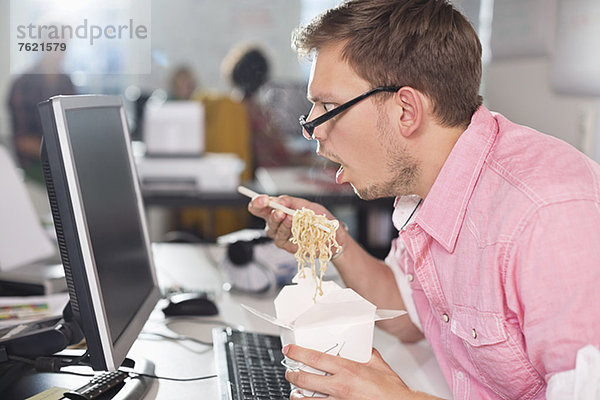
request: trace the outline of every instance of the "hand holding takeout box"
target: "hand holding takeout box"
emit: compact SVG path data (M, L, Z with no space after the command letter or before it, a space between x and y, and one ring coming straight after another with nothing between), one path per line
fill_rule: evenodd
M311 274L310 269L306 268L302 279L299 274L292 280L294 284L284 286L274 301L276 317L265 314L244 305L246 309L258 316L280 327L281 345L295 344L307 348L340 356L355 361L364 363L369 361L372 349L374 326L375 321L394 318L403 315L407 311L397 310L381 310L350 288L342 288L334 282L325 280L322 284L323 294L312 301L316 283ZM325 373L303 365L294 365L294 361L287 360L286 366L304 370L308 372L325 374ZM313 395L312 392L304 395Z

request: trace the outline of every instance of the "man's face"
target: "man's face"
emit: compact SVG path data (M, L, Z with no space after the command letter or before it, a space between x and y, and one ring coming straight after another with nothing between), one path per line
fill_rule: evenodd
M390 95L376 94L357 104L325 123L315 128L314 137L318 141L317 153L340 165L336 178L337 183L349 182L359 197L366 199L412 194L418 171L418 164L408 153L406 140L399 134L397 126L391 118L393 107L397 107ZM347 62L341 59L342 46L326 46L320 49L313 63L308 88L308 97L314 105L307 119L311 120L357 96L371 89L371 85L356 74Z

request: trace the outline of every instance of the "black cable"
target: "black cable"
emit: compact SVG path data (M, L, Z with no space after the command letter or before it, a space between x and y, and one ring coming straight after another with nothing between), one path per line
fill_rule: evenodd
M214 378L216 378L218 375L215 374L206 376L189 378L181 378L165 377L149 374L132 371L122 370L124 369L119 369L119 371L128 373L132 377L138 376L145 377L153 379L165 380L182 382L195 381L204 380Z
M198 324L215 325L223 326L227 327L231 327L233 328L232 324L223 321L217 320L211 320L203 319L207 317L197 316L188 316L183 315L179 316L173 316L165 317L164 320L166 323L178 321L188 321L193 322Z
M83 365L89 365L83 361L89 357L89 353L86 351L83 355L75 357L59 356L41 356L34 359L13 355L8 355L8 360L32 366L37 372L49 372L60 373L61 368L70 366ZM88 376L87 374L82 376Z
M84 377L95 377L96 375L97 374L87 373L81 373L69 371L64 371L61 370L56 372L56 373L63 374L79 376Z
M422 202L423 199L421 197L418 202L414 209L412 211L405 223L404 223L400 229L400 231L405 228L407 224L408 224L418 208Z
M18 362L33 367L36 371L41 372L59 372L62 366L66 365L63 360L59 357L47 357L49 356L36 357L35 359L31 359L19 356L9 355L8 358L11 361Z
M140 376L155 379L175 381L183 382L204 380L218 377L217 374L199 377L185 378L181 378L165 377L149 374L119 369L120 371L128 373L132 377ZM17 356L9 356L9 360L33 366L38 365L38 359L34 360ZM90 374L67 371L57 370L55 371L43 371L46 372L51 372L86 377L95 377L97 374ZM66 363L62 366L73 366L78 364L72 363ZM79 360L87 356L87 353L82 356L77 358ZM44 357L47 358L53 358L59 360L62 358L58 357Z
M25 364L31 365L33 366L35 365L35 361L34 360L23 357L11 355L8 355L8 359L11 361L19 362Z
M216 320L208 320L202 319L205 317L191 316L171 316L164 319L165 325L167 328L170 322L184 321L207 325L217 325L227 327L234 329L239 329L230 324L224 321ZM173 336L157 332L147 331L142 331L140 335L146 334L156 336L164 339L176 341L189 341L208 346L212 347L213 343L211 342L205 341L188 336L183 335L179 335Z
M212 348L213 344L212 342L202 341L202 340L187 336L183 335L171 336L169 335L156 332L152 332L142 331L141 334L144 335L151 335L159 337L165 339L175 341L189 341L203 345L210 346ZM140 338L138 338L142 340L144 339Z
M65 374L86 377L94 377L96 374L85 373L81 373L70 371L62 371L61 368L69 366L74 366L79 365L80 360L83 356L77 358L78 362L71 362L65 363L61 357L39 357L34 360L18 356L9 355L8 357L10 361L33 367L37 372L45 372Z

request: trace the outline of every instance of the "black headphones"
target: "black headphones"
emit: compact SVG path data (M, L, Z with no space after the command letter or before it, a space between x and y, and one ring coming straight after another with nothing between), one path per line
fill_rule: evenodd
M0 344L0 362L4 362L9 361L9 356L14 356L32 359L43 356L49 356L83 340L84 335L78 323L74 320L70 302L68 302L63 311L63 317L54 317L33 322L48 326L35 330L28 334L23 334L3 340Z
M227 257L235 267L243 267L252 261L254 257L254 245L260 244L272 241L272 239L267 237L260 237L255 239L247 240L239 240L235 242L229 244L227 248Z

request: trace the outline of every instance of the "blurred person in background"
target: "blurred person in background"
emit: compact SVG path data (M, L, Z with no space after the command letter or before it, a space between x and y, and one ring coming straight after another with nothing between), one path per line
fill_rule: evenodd
M197 86L197 81L191 69L186 66L179 66L174 71L170 79L169 100L182 100L184 101L193 99Z
M41 53L41 57L35 65L13 81L9 91L8 104L11 119L13 144L18 165L24 170L26 179L44 184L40 158L40 151L42 135L41 121L37 107L38 103L56 95L71 95L77 93L69 76L62 72L62 67L65 51L49 51Z
M260 102L258 98L259 91L269 81L271 70L269 61L261 48L254 45L240 45L233 48L223 60L222 69L224 75L233 88L232 97L240 102L245 106L251 135L252 151L254 170L258 167L271 167L296 165L304 161L288 150L282 131L277 125L271 111Z

